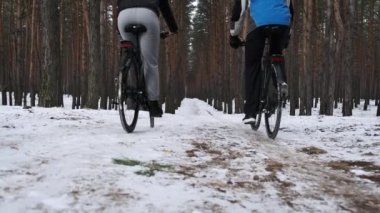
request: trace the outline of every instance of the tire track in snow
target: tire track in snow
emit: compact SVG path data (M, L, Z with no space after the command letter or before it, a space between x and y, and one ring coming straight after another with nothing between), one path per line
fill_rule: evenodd
M379 187L372 183L367 182L354 177L348 173L331 169L326 166L326 162L311 157L307 155L288 148L278 139L274 141L266 138L261 132L254 132L249 127L235 123L229 123L229 120L223 118L223 116L210 114L213 118L225 124L225 126L211 127L200 128L194 133L200 136L197 140L205 142L203 147L212 146L213 150L211 154L237 148L239 154L234 157L243 159L243 155L252 157L241 163L246 164L244 172L252 172L252 175L245 176L251 184L258 188L262 187L262 182L268 181L272 187L276 188L278 196L293 210L300 211L325 211L314 207L322 205L326 206L325 212L332 209L336 211L361 212L378 212L380 209L380 192ZM271 173L267 175L255 175L256 170L248 167L248 164L256 159L256 165L262 166L261 171L265 170ZM227 164L224 157L220 162L221 167L234 171L233 158ZM256 151L256 158L248 153L253 149ZM209 161L207 164L216 165L218 161ZM237 177L241 174L234 173L232 177ZM252 177L257 182L252 182Z

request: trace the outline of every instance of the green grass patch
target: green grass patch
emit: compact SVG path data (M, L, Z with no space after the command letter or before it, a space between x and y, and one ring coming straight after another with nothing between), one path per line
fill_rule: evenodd
M147 169L148 170L141 170L134 173L138 175L150 177L155 175L155 171Z
M152 170L159 171L163 171L172 170L173 168L173 166L169 165L161 164L154 161L146 165L145 166Z
M143 164L139 161L127 159L113 159L113 163L115 164L129 166L137 166Z
M126 159L113 159L113 163L116 164L121 165L134 167L132 166L141 166L145 169L135 172L135 174L149 177L154 176L156 172L168 172L172 170L173 170L173 166L164 164L157 163L156 161L153 161L149 163L144 163L136 160Z

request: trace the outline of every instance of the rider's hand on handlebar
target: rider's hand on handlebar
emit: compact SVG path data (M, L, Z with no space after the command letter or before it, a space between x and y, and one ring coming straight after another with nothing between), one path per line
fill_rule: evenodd
M235 49L237 49L241 46L244 46L245 41L244 43L242 40L238 37L240 36L230 36L230 46Z
M167 31L163 31L161 32L160 33L160 37L161 39L165 39L170 36L173 35L178 34L178 31L172 32Z
M170 32L166 31L162 31L160 34L160 38L163 39L167 38L170 34Z

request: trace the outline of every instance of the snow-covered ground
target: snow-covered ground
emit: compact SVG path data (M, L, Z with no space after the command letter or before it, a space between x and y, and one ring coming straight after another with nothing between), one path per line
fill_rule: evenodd
M0 106L0 212L148 212L338 212L380 212L380 118L376 117L375 106L371 106L368 112L356 108L352 117L341 117L338 109L334 117L318 116L317 110L311 117L292 117L284 113L281 130L276 140L267 139L263 124L257 133L241 123L242 115L226 115L198 100L186 99L175 115L165 114L163 118L156 120L156 128L150 129L147 113L142 113L134 133L126 134L122 129L117 111L85 110L73 110L66 108L44 109Z

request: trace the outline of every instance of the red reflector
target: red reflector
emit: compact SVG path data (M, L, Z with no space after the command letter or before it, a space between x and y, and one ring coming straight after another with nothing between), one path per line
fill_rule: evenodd
M283 56L272 56L272 62L284 62L285 60Z
M128 41L122 41L120 45L121 48L133 48L134 46L132 42Z

